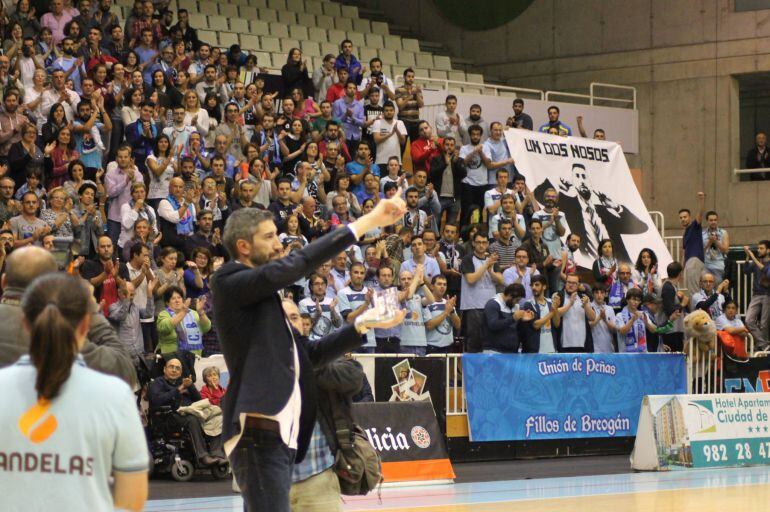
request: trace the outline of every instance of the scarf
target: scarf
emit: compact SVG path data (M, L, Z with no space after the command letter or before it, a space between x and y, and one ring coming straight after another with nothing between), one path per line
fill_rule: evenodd
M188 236L192 234L194 230L193 216L192 215L189 208L187 208L184 214L180 219L179 223L176 224L176 230L178 235ZM181 205L174 196L170 195L166 198L175 210L179 209Z
M151 209L146 204L138 214L140 218L145 218L149 222L151 226L155 226L155 215ZM134 209L135 205L135 201L132 199L130 199L129 202L131 209ZM178 206L175 207L178 209Z
M644 319L634 320L631 328L625 336L625 352L646 352L646 328ZM620 315L620 323L625 324L631 319L632 315L628 308L624 308ZM643 316L647 314L642 311Z
M179 351L203 350L202 335L198 323L195 318L192 310L189 310L182 321L175 328ZM172 318L176 313L167 307L167 311Z

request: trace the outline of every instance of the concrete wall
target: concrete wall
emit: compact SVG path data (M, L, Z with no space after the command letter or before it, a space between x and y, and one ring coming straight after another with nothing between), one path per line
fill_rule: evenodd
M377 5L400 24L409 25L424 39L444 42L457 55L474 60L488 74L508 78L511 84L542 89L586 91L592 81L632 85L638 89L640 154L629 165L642 169L643 195L649 209L664 211L668 228L674 227L677 209L695 205L695 192L702 189L707 193L707 207L719 210L724 225L730 229L733 243L751 242L767 236L770 225L770 202L761 199L770 196L770 182L738 182L731 176L748 148L740 146L737 74L770 71L770 10L734 13L732 0L538 0L518 18L497 29L480 32L463 31L444 20L430 0L364 0Z

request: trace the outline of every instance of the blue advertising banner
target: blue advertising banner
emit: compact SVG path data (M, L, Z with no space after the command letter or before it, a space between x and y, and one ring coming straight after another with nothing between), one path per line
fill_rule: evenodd
M462 360L470 430L470 440L474 442L604 437L635 436L643 396L658 394L681 394L687 392L685 355L678 354L464 354Z

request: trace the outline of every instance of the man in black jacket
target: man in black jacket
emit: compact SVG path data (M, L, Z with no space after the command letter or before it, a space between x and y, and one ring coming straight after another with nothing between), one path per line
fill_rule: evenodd
M373 211L345 227L334 231L284 258L272 213L254 209L243 209L233 213L227 223L222 241L233 259L215 273L211 281L215 318L221 346L230 374L228 393L223 405L223 436L236 478L248 511L288 512L292 464L304 457L315 420L316 407L314 383L300 386L310 364L323 365L358 347L361 342L360 334L368 330L366 314L352 326L358 336L339 336L311 344L298 343L285 319L278 291L290 285L354 243L359 236L377 227L392 225L404 215L405 205L399 193L392 198L380 201Z
M459 158L456 153L456 140L452 137L447 135L444 139L444 153L433 158L429 164L430 173L429 180L438 194L442 212L447 211L446 222L458 223L460 219L462 184L462 180L466 177L467 171L464 160Z
M767 137L765 133L760 131L756 134L755 141L755 146L748 151L745 160L745 168L749 169L770 168L770 152L766 145L767 141ZM768 179L768 173L755 173L750 175L750 180L761 180Z

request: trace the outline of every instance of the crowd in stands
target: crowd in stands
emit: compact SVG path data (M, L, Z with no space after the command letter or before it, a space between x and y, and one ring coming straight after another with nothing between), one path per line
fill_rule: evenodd
M722 279L729 239L715 212L693 216L683 209L685 284L679 262L670 266L662 283L655 253L645 248L635 261L622 261L611 240L601 240L593 269L579 269L573 260L581 235L568 232L557 189L549 189L538 199L517 169L503 136L504 128L535 129L522 99L513 100L511 115L484 119L479 105L471 105L467 117L457 111L457 98L450 94L434 125L420 118L424 97L411 69L405 69L400 87L384 73L380 58L361 64L350 41L341 41L339 56L327 55L318 69L311 70L299 49L291 49L281 70L282 90L266 91L263 71L239 47L217 48L199 39L184 10L169 12L166 3L137 0L129 18L121 21L110 10L112 1L21 0L0 17L5 33L0 68L3 107L0 117L0 215L3 257L16 248L34 244L52 252L63 269L90 281L101 310L132 355L186 351L207 355L219 352L208 279L228 257L221 241L224 225L230 213L246 207L272 211L287 254L371 210L381 198L402 192L409 208L401 224L390 230L369 232L353 247L286 290L310 325L309 336L320 338L368 309L375 291L394 286L409 316L402 326L368 335L363 351L424 354L457 350L511 352L682 350L681 314L700 307L725 324L729 285ZM767 295L758 277L748 316L756 339L766 344L770 311L759 298ZM572 137L556 106L551 106L541 132ZM763 272L765 255L761 243L748 271ZM586 137L581 117L577 119L578 131ZM600 128L592 136L605 139Z

